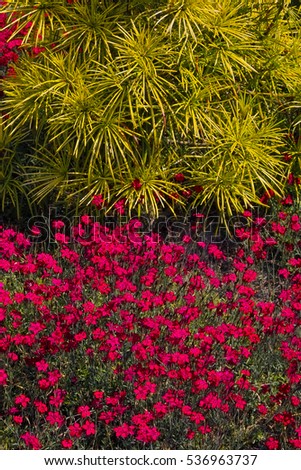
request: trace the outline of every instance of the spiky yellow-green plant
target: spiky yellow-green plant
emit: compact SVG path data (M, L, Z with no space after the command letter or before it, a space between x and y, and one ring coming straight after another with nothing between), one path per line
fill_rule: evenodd
M29 132L31 147L26 158L19 161L25 170L24 183L31 201L36 203L66 199L66 204L83 211L96 193L104 193L110 209L118 199L126 199L130 212L158 214L162 207L176 208L176 201L183 202L183 189L191 189L188 204L216 207L224 218L248 206L260 203L261 192L271 188L280 196L289 168L281 157L283 138L298 121L297 112L288 110L293 106L298 109L301 89L300 18L297 8L290 8L289 2L275 2L240 0L173 0L113 2L109 0L47 1L13 0L5 8L10 21L17 24L16 34L30 21L23 39L23 52L12 76L5 80L2 109L10 115L7 124L11 136ZM32 45L44 46L42 52L34 58L29 50ZM185 178L180 185L175 175L184 172ZM202 192L194 192L195 186L204 188Z

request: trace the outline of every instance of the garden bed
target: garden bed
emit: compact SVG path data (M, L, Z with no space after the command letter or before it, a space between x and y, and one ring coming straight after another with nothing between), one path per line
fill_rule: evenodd
M286 216L263 235L264 223L240 230L239 235L244 241L228 259L217 244L198 242L191 248L192 241L186 234L180 244L164 241L156 234L140 234L139 220L110 230L85 215L73 230L73 244L64 234L63 222L54 222L57 247L52 253L38 249L22 233L2 228L0 239L1 261L0 303L2 365L1 370L1 441L3 449L33 448L54 449L292 449L301 448L300 380L301 332L300 256L295 254L299 244L298 222L292 208L287 208ZM294 249L278 258L273 280L266 271L273 246L284 250L285 237L290 236Z

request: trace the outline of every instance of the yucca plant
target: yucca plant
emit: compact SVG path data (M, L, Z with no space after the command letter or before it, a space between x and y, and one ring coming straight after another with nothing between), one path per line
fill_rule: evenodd
M22 179L31 201L39 204L65 198L68 208L80 211L100 192L107 200L107 209L114 208L114 203L122 199L131 213L149 212L154 218L164 206L177 212L177 201L181 204L186 190L191 196L186 200L193 206L200 204L217 209L224 219L242 209L259 203L262 192L272 188L280 197L289 169L280 156L285 151L283 138L298 121L295 111L288 111L291 106L298 106L301 86L300 16L297 8L292 8L287 1L271 3L261 0L256 3L246 0L172 0L115 2L108 0L47 1L13 0L1 9L7 13L10 24L16 24L15 36L25 27L19 62L14 67L16 75L5 78L2 110L10 115L6 125L12 137L29 131L31 146L26 155L26 174ZM37 56L31 53L31 47L39 45L43 48ZM181 184L173 178L178 173L185 175Z

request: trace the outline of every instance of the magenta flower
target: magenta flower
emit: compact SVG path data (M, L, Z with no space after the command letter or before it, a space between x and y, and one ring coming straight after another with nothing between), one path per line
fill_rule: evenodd
M0 385L2 385L2 386L7 384L8 375L7 374L5 370L4 369L0 369Z
M132 183L132 187L136 190L137 190L141 189L142 185L142 184L139 179L135 179Z
M73 445L73 441L70 439L63 439L61 442L62 447L66 449L68 449L72 448Z
M272 450L279 449L279 441L273 437L269 437L265 442L267 449Z
M24 433L26 434L21 435L21 439L25 440L24 441L26 446L32 449L37 450L41 449L42 446L38 438L34 435L29 432Z
M134 431L135 427L127 424L128 423L123 423L122 425L114 428L114 432L115 432L117 438L119 438L120 437L125 439L126 438L134 435Z
M83 423L82 428L85 432L87 436L96 434L96 430L94 422L90 421L91 420L86 420L84 424Z
M30 401L30 398L23 394L21 394L16 397L14 401L15 403L21 405L21 407L26 408Z

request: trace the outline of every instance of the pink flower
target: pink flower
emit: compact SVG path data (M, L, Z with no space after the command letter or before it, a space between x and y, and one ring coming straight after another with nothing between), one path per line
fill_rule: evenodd
M48 373L48 380L50 384L52 386L57 384L59 380L62 376L62 374L58 371L60 370L55 369L55 370Z
M14 362L18 361L19 357L16 353L12 352L11 352L9 353L8 354L8 358L12 361Z
M254 219L254 223L258 226L262 226L266 224L266 219L262 217L259 217Z
M59 230L64 227L65 227L65 223L63 221L59 220L56 220L52 222L52 227L58 230Z
M168 413L168 406L165 404L161 402L157 402L153 407L158 417L162 417Z
M77 438L81 437L82 432L82 428L80 424L78 423L74 423L76 424L71 425L68 427L69 431L71 437L75 437Z
M117 438L122 437L122 438L126 438L129 436L130 436L134 435L134 431L135 427L126 423L121 424L123 425L114 428L114 432L115 432Z
M206 243L204 242L197 242L197 245L201 248L205 248L206 247Z
M291 396L291 401L292 405L296 407L300 405L301 400L296 396Z
M203 414L198 412L192 412L190 415L190 419L191 421L197 423L195 424L199 424L205 420L205 418Z
M268 409L267 408L264 404L259 404L257 408L260 414L265 415L268 413Z
M242 215L245 217L252 217L252 212L248 210L245 210Z
M270 198L275 196L275 192L271 189L268 189L260 199L261 202L266 203Z
M125 204L125 199L120 199L122 200L117 201L114 205L115 210L121 215L123 215L125 212L124 208Z
M293 200L291 196L292 195L287 195L286 198L284 198L281 202L282 205L291 205L293 204Z
M36 400L35 402L34 400L34 405L35 405L38 411L38 412L42 414L47 412L48 410L48 409L47 405L40 401Z
M46 326L39 322L31 322L28 328L34 335L37 335L39 332L43 331L46 327Z
M136 435L136 439L145 443L155 442L159 437L160 436L160 432L158 431L156 427L150 427L146 424L140 427L139 427Z
M26 408L29 402L30 402L30 398L26 396L23 394L22 394L18 396L14 399L15 404L19 404L22 406L20 407Z
M299 220L299 215L295 214L291 216L291 222L295 223L299 221L300 219Z
M273 437L269 437L266 441L265 443L266 447L270 450L274 450L279 448L279 441Z
M59 412L51 412L51 411L47 414L46 419L51 425L55 425L56 423L60 428L64 423L65 419L64 418Z
M92 204L98 209L100 209L104 204L104 200L102 195L95 195L92 200Z
M51 386L49 385L51 385L49 381L45 379L42 379L38 381L39 387L41 390L45 390Z
M4 369L0 369L0 385L5 385L7 384L7 380L8 376Z
M295 423L295 419L290 412L283 411L285 412L281 413L278 413L274 415L274 421L278 422L283 424L283 426L287 426L291 424L293 425Z
M208 246L208 253L212 255L217 259L226 259L226 258L223 252L219 249L217 245L212 244Z
M183 243L188 243L192 240L190 236L188 235L184 235L182 239Z
M301 449L301 439L289 439L289 442L295 447L293 448L300 449Z
M94 422L90 421L91 420L86 420L84 424L82 425L82 429L84 429L86 433L87 437L89 435L95 435L96 431Z
M298 222L294 223L293 224L292 222L291 227L292 230L297 232L300 231L301 227L301 224Z
M299 267L301 266L301 258L292 258L288 260L288 263L290 266Z
M203 379L198 379L194 382L194 386L196 390L196 391L200 391L205 390L208 388L208 383Z
M56 389L53 393L54 394L49 397L49 404L50 404L57 408L64 402L64 398L66 394L66 391L60 389Z
M73 442L71 439L65 439L61 441L61 443L62 447L68 449L72 448Z
M285 268L281 269L279 269L278 272L278 274L282 276L287 279L290 275L290 272Z
M156 384L148 381L146 383L134 389L135 397L136 395L136 400L144 400L151 394L155 393L156 389Z
M241 395L237 394L232 394L231 397L234 400L236 408L243 410L247 404L247 402L243 399Z
M39 227L35 226L32 226L31 229L30 228L32 234L35 235L41 235L41 229L40 231Z
M254 271L250 269L248 270L246 270L243 275L243 281L247 282L251 282L257 279L257 273Z
M31 448L34 450L38 450L42 447L40 442L38 438L32 434L28 432L24 433L26 434L21 435L21 439L23 439L27 447Z
M85 331L81 331L83 332L80 332L75 335L74 336L75 341L80 342L86 339L87 337L87 335Z
M164 296L165 301L170 302L174 302L176 301L177 297L174 292L166 292Z
M152 413L147 410L143 413L134 415L132 418L132 420L133 424L137 425L137 426L149 423L149 422L154 420L154 414Z
M56 233L54 239L55 237L55 240L59 243L65 244L69 242L69 236L68 238L65 234L61 233Z
M219 408L221 407L222 403L221 399L220 399L216 393L214 393L210 392L206 397L199 402L199 406L202 407L209 409L212 408L212 409Z
M80 413L83 418L85 418L91 416L91 412L89 407L87 406L79 406L77 409L78 413Z
M91 222L91 220L90 216L86 215L82 215L84 216L81 216L81 222L85 225L89 225Z
M212 431L210 427L207 425L201 425L203 426L199 426L198 429L199 432L204 435L205 434L207 434L211 432Z
M45 48L43 47L35 47L35 46L31 48L32 53L33 55L37 55L40 54L40 53L45 51Z
M17 424L19 425L22 424L23 420L23 417L21 416L16 415L14 416L13 417L13 421Z
M109 424L110 423L114 420L116 414L111 411L104 411L99 414L99 420L105 422L105 424Z
M186 436L187 439L190 440L194 439L195 435L195 432L191 430L188 430Z

